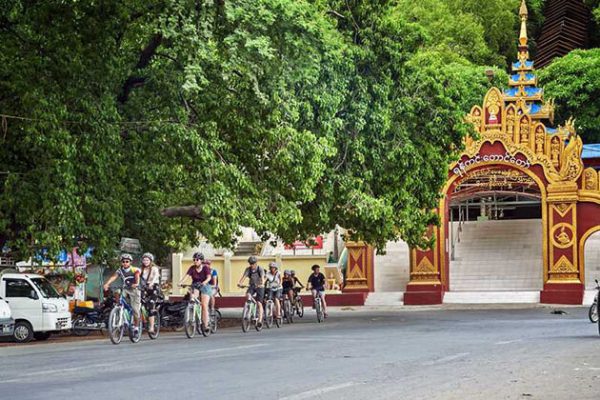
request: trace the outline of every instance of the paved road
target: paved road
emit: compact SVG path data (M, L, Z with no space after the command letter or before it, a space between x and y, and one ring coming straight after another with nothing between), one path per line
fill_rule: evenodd
M135 346L126 340L116 347L105 340L64 343L52 342L26 346L0 348L0 399L39 400L74 398L90 400L101 399L182 399L188 396L205 399L345 399L600 399L600 338L597 327L587 321L585 308L569 308L566 315L554 315L546 307L521 310L450 310L395 312L336 312L323 324L314 324L314 315L308 312L303 321L292 326L244 334L238 328L225 330L209 338L186 339L182 333L162 336L156 342L145 339Z

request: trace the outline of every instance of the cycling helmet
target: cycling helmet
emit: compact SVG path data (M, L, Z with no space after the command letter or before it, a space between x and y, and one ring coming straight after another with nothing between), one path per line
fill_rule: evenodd
M248 259L248 263L251 264L256 264L258 262L257 257L253 256L250 256Z
M278 269L278 267L276 263L274 262L270 262L269 264L269 268L273 268Z
M290 275L291 274L290 270L284 270L284 275Z
M201 252L195 252L193 255L193 259L197 259L204 260L204 254Z
M152 253L147 252L142 255L142 260L143 258L147 258L152 262L154 262L154 257Z
M130 254L126 253L122 253L120 259L122 260L126 260L133 261L133 257Z

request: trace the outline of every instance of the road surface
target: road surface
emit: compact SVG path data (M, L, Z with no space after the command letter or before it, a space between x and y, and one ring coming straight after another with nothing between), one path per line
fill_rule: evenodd
M552 314L550 308L487 310L374 311L370 312L353 311L335 312L322 325L315 322L314 313L308 310L303 321L282 328L244 333L238 328L226 329L211 337L188 339L181 333L167 333L154 342L146 338L136 345L126 339L117 347L106 339L75 342L58 341L0 348L0 399L38 400L61 399L180 399L189 398L214 399L279 399L283 400L324 399L600 399L600 339L597 326L587 321L587 310L583 308L565 308L566 315Z

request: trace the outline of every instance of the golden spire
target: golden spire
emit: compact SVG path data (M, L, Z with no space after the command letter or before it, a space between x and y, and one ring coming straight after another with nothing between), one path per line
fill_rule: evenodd
M519 14L521 21L521 26L520 31L519 42L520 46L527 46L528 39L527 34L527 28L526 24L528 17L528 12L525 0L522 0L521 3Z

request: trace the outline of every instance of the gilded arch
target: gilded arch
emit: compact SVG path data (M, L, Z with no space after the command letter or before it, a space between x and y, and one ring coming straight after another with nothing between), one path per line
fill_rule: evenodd
M582 304L585 272L583 254L585 241L591 233L600 230L600 177L594 168L585 169L581 156L583 144L577 133L572 119L553 129L554 107L553 102L544 100L543 89L537 87L533 64L529 59L526 31L527 12L522 4L521 15L522 26L517 61L513 63L507 89L490 88L480 105L474 105L465 120L473 125L473 134L464 139L464 148L457 161L449 166L448 176L437 211L441 218L441 226L429 230L436 240L432 249L412 249L410 282L405 293L405 304L430 304L443 302L443 293L449 289L448 279L449 271L447 235L448 207L452 187L471 172L484 166L518 170L532 178L538 185L542 194L543 274L544 288L541 293L541 301L547 303Z

